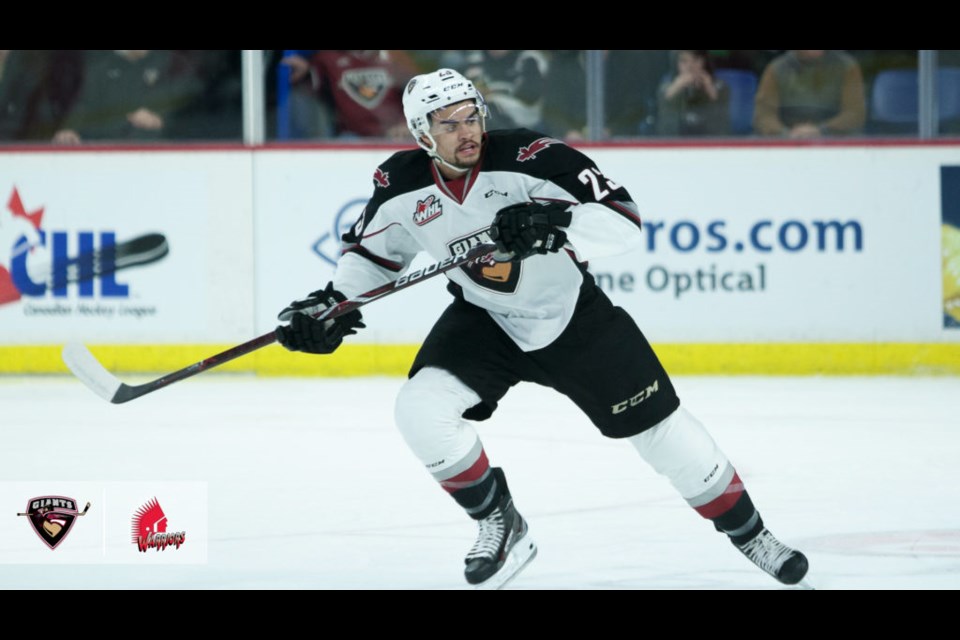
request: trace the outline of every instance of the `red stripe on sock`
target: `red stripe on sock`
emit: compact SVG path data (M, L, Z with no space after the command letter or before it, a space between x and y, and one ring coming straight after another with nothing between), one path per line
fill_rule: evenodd
M449 493L452 493L480 479L486 473L489 468L489 463L484 450L482 448L481 452L476 462L472 465L468 469L453 477L440 481L441 486Z
M720 496L706 504L699 507L694 508L702 517L709 519L717 518L731 509L736 503L744 491L744 486L739 476L735 473L729 484Z

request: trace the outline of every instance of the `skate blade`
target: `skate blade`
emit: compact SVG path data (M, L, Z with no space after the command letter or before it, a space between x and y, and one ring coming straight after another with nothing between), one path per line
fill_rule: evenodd
M503 588L521 572L537 555L537 545L528 533L517 542L511 550L504 564L499 571L486 581L475 586L476 590L497 590Z

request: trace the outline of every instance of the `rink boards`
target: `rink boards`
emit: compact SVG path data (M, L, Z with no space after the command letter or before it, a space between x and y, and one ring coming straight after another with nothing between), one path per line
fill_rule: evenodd
M960 207L960 145L887 144L819 146L606 146L586 149L606 177L629 189L645 223L645 246L632 254L592 261L589 268L609 295L632 314L671 370L680 373L960 373L960 330L949 303L957 295L952 278L950 221ZM88 343L106 366L116 371L168 371L272 330L276 312L291 300L320 287L332 276L342 231L356 219L373 190L373 170L392 148L269 149L21 151L0 154L0 372L60 372L59 346L70 339ZM340 375L403 374L423 337L449 300L438 278L365 308L368 327L333 357L296 356L272 345L225 367L268 374ZM163 235L167 251L139 263L116 248L148 235Z

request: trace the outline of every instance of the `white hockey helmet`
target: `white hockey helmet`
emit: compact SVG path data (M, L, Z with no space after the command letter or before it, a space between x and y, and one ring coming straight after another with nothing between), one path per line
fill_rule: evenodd
M444 68L433 72L416 76L409 81L403 95L403 109L408 128L418 144L434 157L436 145L430 131L430 121L429 114L434 111L465 100L474 100L481 116L487 116L487 108L482 96L471 81L453 69ZM432 148L423 142L424 137L430 141Z

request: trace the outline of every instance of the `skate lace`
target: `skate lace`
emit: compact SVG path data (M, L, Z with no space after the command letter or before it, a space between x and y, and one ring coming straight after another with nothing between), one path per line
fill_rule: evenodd
M501 543L505 535L505 527L503 514L500 509L496 509L493 513L479 521L479 530L477 539L466 556L467 561L476 558L494 558L499 551Z
M774 576L793 553L793 549L783 544L765 529L752 540L741 547L743 553L760 568Z

